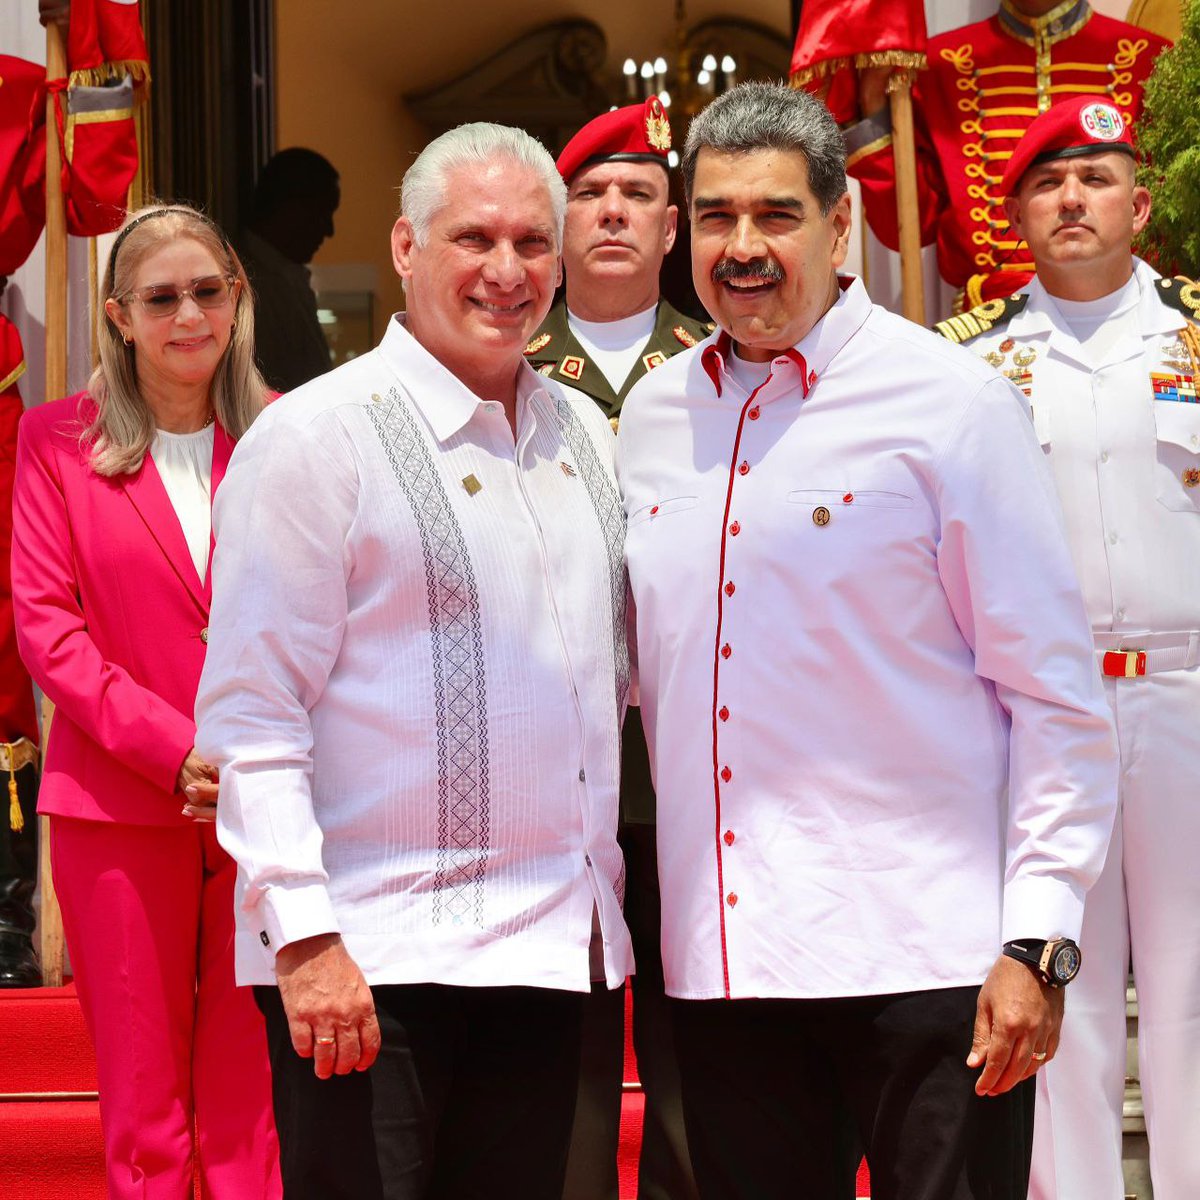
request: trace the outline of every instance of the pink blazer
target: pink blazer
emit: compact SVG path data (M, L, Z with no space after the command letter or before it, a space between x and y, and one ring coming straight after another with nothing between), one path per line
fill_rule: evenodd
M149 454L136 474L110 478L95 476L78 444L79 432L96 412L91 397L82 394L32 408L20 422L14 502L12 576L18 647L34 679L56 706L38 806L41 813L147 825L184 823L175 779L195 737L194 702L205 654L211 588L196 573L181 526ZM234 445L219 424L215 431L211 489L215 495Z

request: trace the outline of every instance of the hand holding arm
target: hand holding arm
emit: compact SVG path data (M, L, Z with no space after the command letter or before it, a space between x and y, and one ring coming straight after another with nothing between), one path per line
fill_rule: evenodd
M189 752L180 769L175 789L183 793L189 798L183 809L184 814L199 822L211 822L215 820L218 795L217 770L198 755L194 748Z

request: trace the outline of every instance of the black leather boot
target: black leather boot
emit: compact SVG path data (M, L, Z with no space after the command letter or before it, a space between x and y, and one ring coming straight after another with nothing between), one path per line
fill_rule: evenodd
M42 986L42 975L32 940L36 922L32 901L37 879L38 857L38 821L36 810L38 779L36 766L30 762L15 773L21 821L16 822L8 804L0 805L0 988L26 988ZM24 823L20 832L11 827L17 823ZM6 789L0 787L0 796L5 796Z

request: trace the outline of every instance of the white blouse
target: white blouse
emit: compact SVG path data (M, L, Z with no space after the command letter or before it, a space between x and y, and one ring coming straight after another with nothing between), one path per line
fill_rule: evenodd
M157 429L151 449L151 456L182 528L198 576L203 583L207 573L211 535L211 478L214 443L214 426L210 424L201 430L189 433L173 433Z

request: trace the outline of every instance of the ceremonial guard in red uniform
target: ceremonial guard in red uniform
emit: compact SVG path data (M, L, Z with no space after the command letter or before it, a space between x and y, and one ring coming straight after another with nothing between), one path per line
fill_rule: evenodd
M39 987L43 979L31 943L36 920L32 905L37 872L37 722L31 680L17 652L13 615L9 557L12 529L11 511L18 422L24 409L16 383L26 368L18 332L7 318L0 314L0 777L7 783L8 801L0 818L0 987Z
M669 197L670 123L659 98L653 98L606 113L585 125L566 145L556 164L569 189L563 243L566 289L524 351L528 362L544 375L588 394L616 426L625 396L635 384L674 355L703 341L714 328L685 316L659 296L662 260L674 244L677 212ZM619 839L625 858L624 910L634 947L637 972L633 981L633 1034L645 1104L638 1191L641 1200L687 1200L695 1195L683 1124L678 1075L663 986L659 941L660 911L656 857L655 798L637 701L628 707L623 728ZM624 996L596 984L585 1013L583 1061L564 1200L617 1200L617 1165L622 1089Z
M936 242L939 271L947 282L964 291L964 309L1020 289L1034 274L1029 250L1009 227L998 186L1017 143L1036 116L1056 103L1086 94L1108 96L1126 120L1135 122L1140 112L1143 86L1158 53L1170 43L1150 32L1094 12L1086 0L1068 0L1046 10L1045 0L1002 0L996 15L928 40L928 69L919 73L913 87L922 245ZM890 116L886 108L855 124L847 133L847 172L860 181L866 215L872 231L893 251L899 247Z

